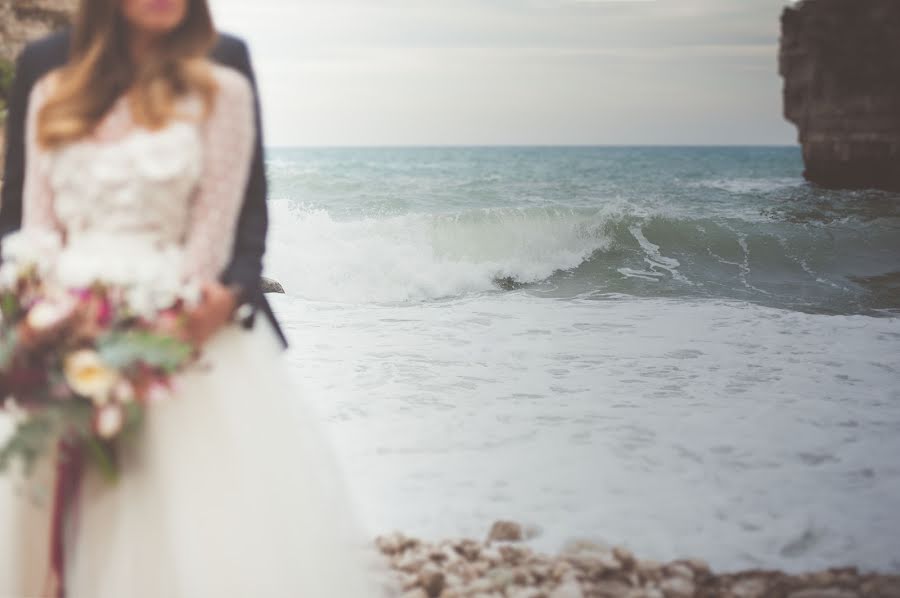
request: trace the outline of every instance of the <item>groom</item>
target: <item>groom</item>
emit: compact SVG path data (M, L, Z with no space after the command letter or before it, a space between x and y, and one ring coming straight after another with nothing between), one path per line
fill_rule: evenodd
M191 316L190 329L195 340L203 341L226 321L237 315L247 328L252 325L256 310L262 310L286 348L287 342L261 289L260 282L268 219L266 202L267 184L263 160L261 121L255 81L247 47L243 41L233 36L220 34L210 57L220 64L234 68L245 75L253 87L257 134L251 171L237 225L235 242L231 258L219 281L204 288L204 301ZM6 139L6 156L0 205L0 238L20 228L22 221L22 196L25 167L25 123L29 94L34 83L51 70L64 65L68 61L71 31L66 29L28 44L19 56L8 104Z

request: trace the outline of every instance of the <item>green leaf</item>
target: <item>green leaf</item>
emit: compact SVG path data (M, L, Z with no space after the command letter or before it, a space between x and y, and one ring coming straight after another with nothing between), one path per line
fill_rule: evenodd
M20 306L18 298L15 293L5 292L0 295L0 313L2 313L3 319L8 322L13 322L17 320L20 314Z
M84 440L88 455L104 477L111 483L117 482L119 477L119 473L115 458L113 448L93 435L89 435Z
M0 331L0 371L8 369L9 366L13 359L18 343L18 335L16 329L11 329L8 331Z
M116 369L122 369L141 363L158 368L170 373L175 372L189 360L193 350L190 344L167 335L162 335L146 331L132 330L131 331L110 333L100 338L97 343L98 352L105 363Z
M131 402L124 405L125 418L123 426L123 430L126 434L129 431L137 429L142 425L144 418L144 409L138 402Z
M52 450L53 442L58 436L60 431L55 417L49 414L40 414L28 418L18 424L14 432L0 451L0 472L6 472L15 459L21 459L26 475L30 475L40 457Z
M6 102L9 98L9 93L14 77L14 66L12 62L6 59L0 58L0 107L5 107Z
M108 481L114 482L118 479L119 473L113 446L104 442L94 434L92 425L94 409L90 404L84 401L73 400L54 403L50 406L32 414L17 425L15 431L0 450L0 473L7 471L14 462L18 460L22 462L25 475L29 477L40 459L51 454L60 438L65 434L77 439L84 447L86 455Z

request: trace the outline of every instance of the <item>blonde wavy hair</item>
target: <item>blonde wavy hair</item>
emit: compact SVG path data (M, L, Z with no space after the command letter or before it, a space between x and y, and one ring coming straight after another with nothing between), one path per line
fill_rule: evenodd
M204 103L206 115L211 109L217 87L210 65L206 57L217 36L206 0L189 0L184 20L159 43L154 51L137 65L131 60L127 44L128 28L119 8L120 0L81 0L75 17L69 62L53 74L56 80L48 98L37 115L37 142L44 147L53 148L90 135L122 94L128 91L135 122L152 130L161 128L176 115L176 100L192 92L198 93Z

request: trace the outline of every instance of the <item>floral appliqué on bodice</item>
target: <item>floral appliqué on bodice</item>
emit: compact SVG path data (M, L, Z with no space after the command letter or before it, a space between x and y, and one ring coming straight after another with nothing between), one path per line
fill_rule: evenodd
M252 87L242 74L226 67L211 65L218 87L211 113L203 119L200 99L190 95L179 100L179 116L159 130L149 130L135 124L125 95L117 101L91 136L48 151L36 143L37 114L46 100L52 81L45 77L32 89L26 123L26 173L23 194L23 231L36 229L56 231L64 241L56 270L63 285L81 286L100 276L106 281L162 287L217 279L231 257L237 221L248 178L255 138L255 128Z

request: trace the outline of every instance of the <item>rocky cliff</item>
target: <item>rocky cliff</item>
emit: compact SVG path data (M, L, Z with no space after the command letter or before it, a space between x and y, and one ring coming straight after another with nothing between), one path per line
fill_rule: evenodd
M12 61L26 42L40 36L61 26L68 22L77 5L77 0L0 0L0 59Z
M877 188L900 191L900 3L896 0L803 0L785 8L781 20L780 72L784 80L784 116L797 126L806 167L805 178L824 187L844 188Z

